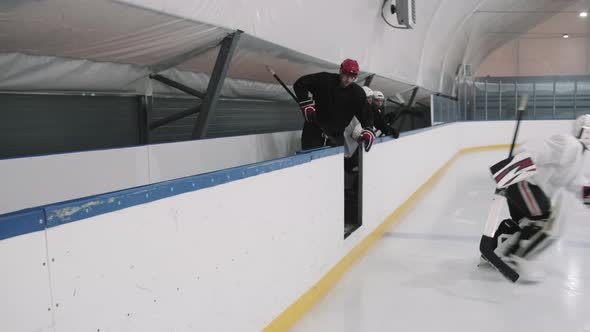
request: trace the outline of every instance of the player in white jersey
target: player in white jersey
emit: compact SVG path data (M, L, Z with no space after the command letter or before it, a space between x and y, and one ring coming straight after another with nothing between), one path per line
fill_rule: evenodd
M482 260L490 263L512 282L518 281L521 266L555 242L557 238L560 224L564 218L560 210L562 195L564 190L570 191L590 208L590 185L584 174L590 165L585 165L585 151L590 148L590 115L583 115L574 122L571 134L561 134L552 136L544 140L527 142L515 150L515 155L494 165L491 169L497 188L493 203L480 244ZM512 219L500 220L500 212L507 203Z

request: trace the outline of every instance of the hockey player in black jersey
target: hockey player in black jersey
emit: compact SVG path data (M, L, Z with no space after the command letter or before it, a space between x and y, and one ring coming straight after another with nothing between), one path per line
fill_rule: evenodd
M373 125L372 115L363 89L353 81L358 77L359 69L358 62L347 58L341 65L339 74L323 72L303 76L294 83L294 89L300 105L301 110L306 120L302 135L302 149L306 150L326 146L338 146L344 143L344 130L355 116L360 121L361 127L353 132L354 139L365 142L365 150L369 151L375 138L375 134L372 129Z

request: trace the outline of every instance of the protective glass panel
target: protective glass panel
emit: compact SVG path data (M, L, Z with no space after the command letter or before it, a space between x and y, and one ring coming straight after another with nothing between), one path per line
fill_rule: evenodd
M590 114L590 81L577 81L576 108L576 117L585 114Z
M500 98L499 83L488 83L487 92L488 97L487 100L487 120L500 120Z
M575 85L573 81L569 81L565 82L557 82L556 85L555 110L555 119L573 119L574 115L574 93Z
M501 103L501 120L508 120L515 119L516 101L516 90L515 83L501 83L502 96Z
M486 120L486 94L485 92L486 86L485 82L475 82L475 103L473 120L479 121Z
M554 86L553 82L540 82L536 84L535 89L534 118L547 120L548 119L553 119L553 102L554 94L553 90Z

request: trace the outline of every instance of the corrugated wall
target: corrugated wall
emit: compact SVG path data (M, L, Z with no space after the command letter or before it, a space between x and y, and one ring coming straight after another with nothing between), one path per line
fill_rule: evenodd
M92 96L70 95L16 94L0 94L0 158L7 158L121 147L141 145L140 122L141 96ZM220 100L216 111L211 118L208 134L210 138L299 130L303 127L303 121L298 108L294 103L246 100ZM197 118L196 114L155 129L149 133L149 143L160 143L190 140L193 127ZM156 97L148 117L150 123L199 104L198 99Z
M299 130L303 127L303 120L296 104L280 102L245 100L220 100L214 114L211 118L207 137L211 138L265 133ZM197 117L195 114L151 131L150 136L150 143L158 143L189 140ZM154 101L153 109L150 118L152 122L182 111L190 107L200 104L200 100L194 99L156 97Z
M139 106L139 97L89 96L37 95L11 94L0 94L0 158L4 158L87 150L132 146L139 144L138 110Z

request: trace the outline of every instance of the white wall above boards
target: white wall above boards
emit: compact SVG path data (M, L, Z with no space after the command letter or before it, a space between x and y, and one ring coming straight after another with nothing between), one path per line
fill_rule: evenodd
M205 173L228 168L291 156L300 150L300 131L299 131L221 138L156 145L149 146L150 182L154 183L192 175Z
M292 131L174 143L128 148L93 151L26 158L0 160L0 197L0 214L52 203L130 188L163 181L291 156L300 150L300 131Z
M143 185L149 183L148 164L148 155L146 147L127 148L52 155L29 158L23 158L0 160L0 198L0 214L27 208L128 188Z

